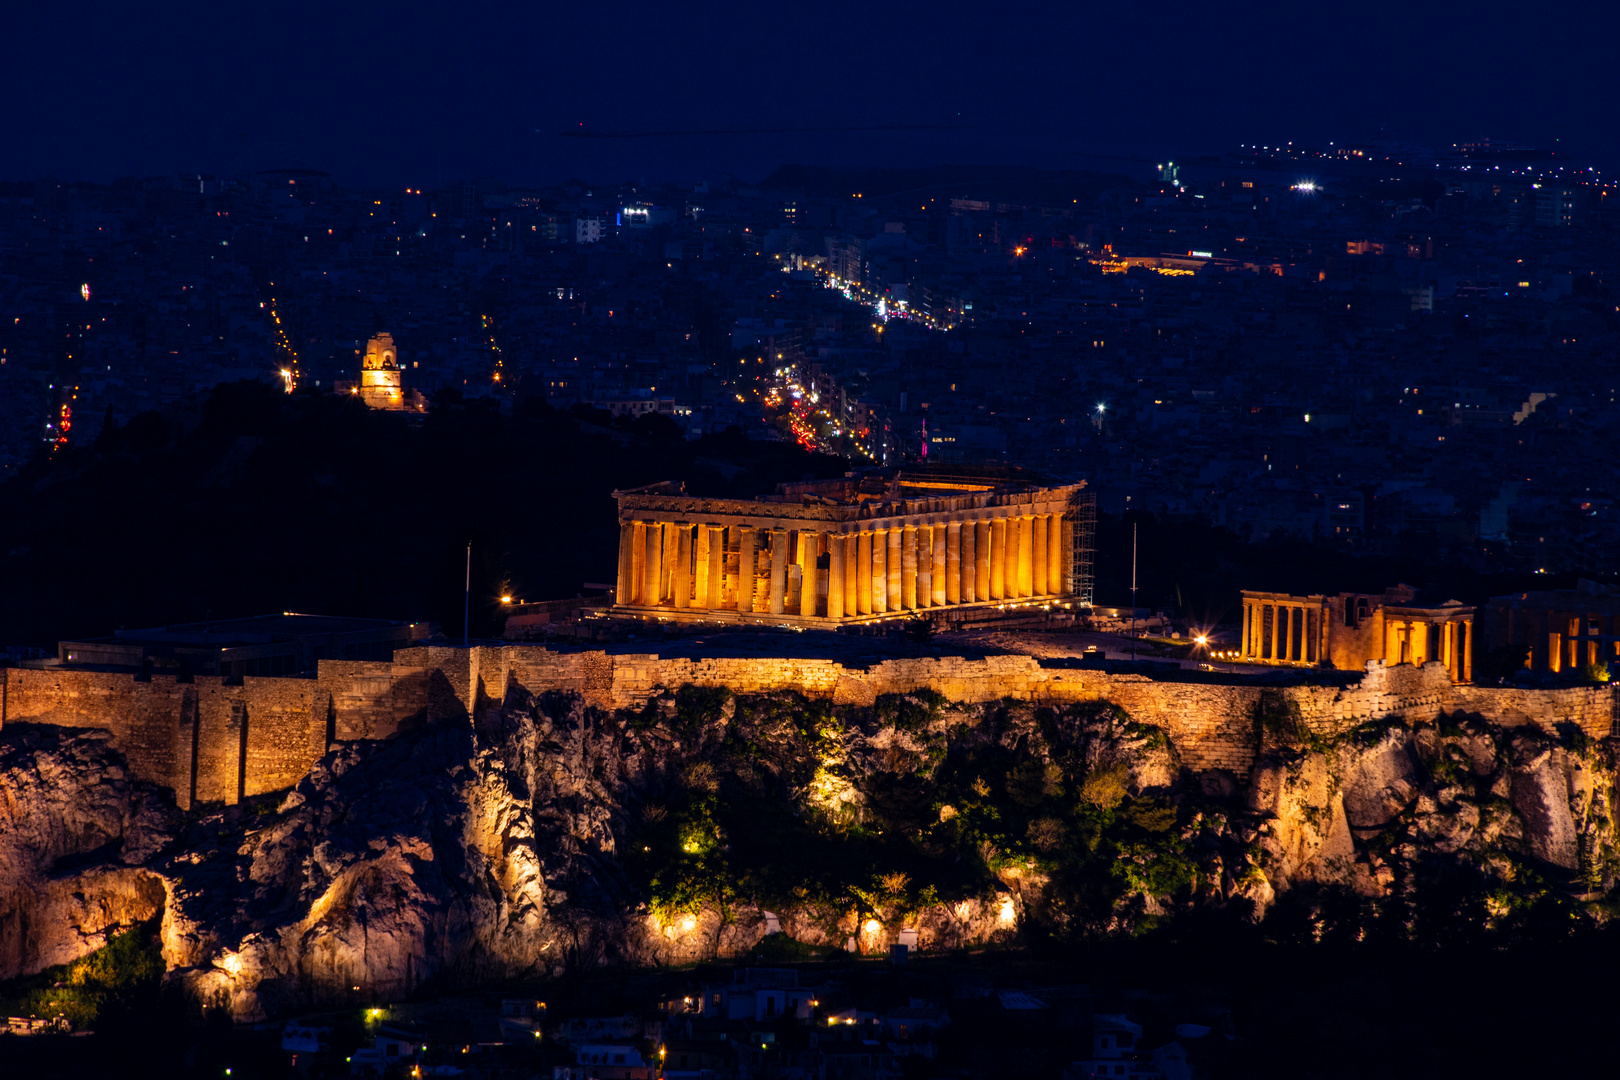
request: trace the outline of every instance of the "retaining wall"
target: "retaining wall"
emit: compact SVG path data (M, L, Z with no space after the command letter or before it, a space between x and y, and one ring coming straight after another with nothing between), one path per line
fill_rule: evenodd
M724 686L740 694L794 691L848 705L870 705L879 695L929 689L957 702L982 703L1008 698L1045 703L1109 700L1140 722L1164 727L1188 768L1247 773L1257 751L1253 716L1262 688L1238 683L1169 681L1070 667L1044 667L1033 656L898 658L862 667L821 659L755 658L664 658L655 653L555 652L533 644L460 649L434 646L398 650L392 662L321 661L317 678L247 678L233 685L213 676L181 682L171 676L51 669L4 669L0 674L0 724L22 721L108 729L137 776L172 789L180 803L225 802L286 788L297 782L333 741L388 738L411 726L499 705L513 691L570 693L603 710L636 707L661 689L685 685ZM1573 722L1595 739L1610 735L1615 699L1609 686L1539 690L1454 686L1441 665L1387 667L1375 661L1359 681L1345 687L1292 687L1275 690L1297 703L1304 721L1322 735L1335 735L1366 721L1395 715L1411 722L1457 712L1475 713L1502 725L1535 724L1549 731Z

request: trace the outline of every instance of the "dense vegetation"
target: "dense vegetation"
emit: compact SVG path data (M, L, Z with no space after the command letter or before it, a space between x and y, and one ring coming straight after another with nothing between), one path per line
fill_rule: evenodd
M115 934L104 947L69 964L49 968L35 975L0 984L0 1009L7 1015L64 1021L73 1030L94 1029L104 1012L111 1015L129 1011L136 1002L155 993L165 969L156 940L156 927L148 925L129 928Z
M872 914L892 924L931 906L1017 894L1021 940L1081 943L1214 917L1240 922L1254 916L1246 884L1272 872L1260 842L1268 815L1249 809L1244 788L1211 794L1181 773L1164 734L1103 701L1044 709L1013 701L982 707L954 705L927 692L882 698L871 708L839 706L789 695L735 698L727 690L687 687L651 700L632 724L680 745L645 791L622 843L626 870L661 918L746 903L767 909ZM1607 802L1598 802L1582 821L1581 868L1571 872L1537 859L1516 824L1457 849L1415 805L1360 844L1375 860L1395 866L1399 884L1381 901L1344 886L1295 882L1266 913L1267 935L1289 941L1388 939L1505 944L1595 927L1610 918ZM1482 818L1507 822L1514 810L1498 793L1504 773L1473 777L1458 741L1496 739L1500 761L1554 751L1580 756L1596 776L1607 772L1577 728L1554 740L1529 729L1502 733L1463 718L1423 727L1424 769L1441 807L1478 803ZM1286 702L1266 696L1255 713L1256 732L1293 771L1310 754L1367 753L1401 724L1375 721L1330 740L1310 734ZM1325 833L1329 807L1303 804L1297 813Z
M1191 891L1193 871L1180 830L1197 810L1190 800L1178 808L1164 793L1128 798L1129 768L1120 760L1097 760L1102 743L1165 747L1162 733L1135 725L1106 702L1037 711L1015 703L983 710L955 707L928 693L883 698L870 710L851 710L789 696L733 699L727 691L687 687L646 707L643 724L660 724L694 754L682 758L660 794L641 808L641 821L625 845L632 874L646 884L655 912L668 917L709 905L725 909L739 899L778 909L817 906L891 918L944 902L992 898L1007 882L1034 875L1052 876L1067 908L1061 921L1100 928L1117 921L1116 903L1130 891L1162 895ZM881 748L849 732L894 734Z

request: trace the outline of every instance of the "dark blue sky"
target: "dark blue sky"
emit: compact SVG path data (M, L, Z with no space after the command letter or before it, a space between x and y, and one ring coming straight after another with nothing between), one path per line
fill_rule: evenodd
M1436 145L1484 135L1559 146L1581 162L1620 171L1613 48L1620 37L1620 4L1601 2L1251 2L886 4L881 2L654 4L325 2L116 4L11 3L1 15L0 178L88 178L302 165L330 170L343 181L427 186L454 177L491 173L517 184L578 176L595 181L761 177L782 162L888 165L986 162L1108 167L1077 152L1161 157L1215 151L1240 142L1351 140L1380 130ZM953 130L663 137L631 140L561 139L554 133L582 122L599 130L937 123L963 122Z

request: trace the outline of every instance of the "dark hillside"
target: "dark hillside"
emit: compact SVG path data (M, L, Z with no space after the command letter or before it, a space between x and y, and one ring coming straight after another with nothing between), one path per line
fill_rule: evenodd
M473 635L494 633L501 592L532 599L576 595L584 581L612 581L618 543L611 490L668 479L684 480L695 494L755 494L783 480L840 474L846 463L783 444L748 441L739 432L688 442L661 416L614 428L605 412L576 417L533 403L504 416L492 403L441 400L424 420L368 411L355 401L327 396L285 395L269 387L247 382L218 386L192 415L141 414L86 447L34 462L0 490L0 643L51 647L64 636L106 634L117 628L282 610L437 620L450 632L460 632L466 543L473 542Z

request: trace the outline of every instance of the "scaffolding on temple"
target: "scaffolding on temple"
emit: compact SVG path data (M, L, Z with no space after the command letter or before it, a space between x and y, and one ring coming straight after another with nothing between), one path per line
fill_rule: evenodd
M1088 487L1075 490L1068 499L1069 517L1073 524L1072 537L1072 550L1069 554L1069 562L1073 569L1073 594L1078 604L1090 608L1094 602L1094 576L1096 509L1096 493Z

